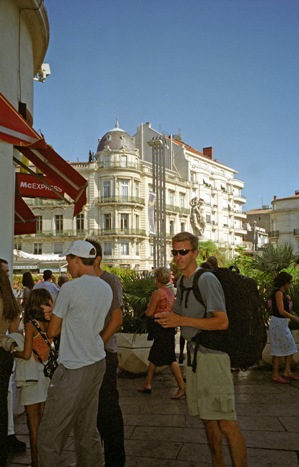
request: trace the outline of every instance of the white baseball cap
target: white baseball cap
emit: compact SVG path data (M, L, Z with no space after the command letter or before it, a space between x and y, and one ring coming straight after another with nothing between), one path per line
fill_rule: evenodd
M65 252L61 254L58 256L63 257L71 254L82 258L96 258L96 250L94 246L90 243L84 240L78 240L71 243L71 244Z

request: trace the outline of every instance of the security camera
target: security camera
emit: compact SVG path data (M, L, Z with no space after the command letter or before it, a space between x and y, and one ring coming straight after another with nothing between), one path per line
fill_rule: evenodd
M45 82L46 78L51 74L50 65L46 63L43 63L41 67L37 74L34 78L35 81L44 82Z

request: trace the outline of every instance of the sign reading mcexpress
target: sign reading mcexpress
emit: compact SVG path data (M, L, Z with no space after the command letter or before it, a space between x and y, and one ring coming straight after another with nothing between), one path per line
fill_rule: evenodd
M16 177L17 191L19 195L30 198L31 197L58 199L62 196L64 196L64 192L62 188L58 186L52 180L47 177L43 176L43 180L38 179L33 175L20 173L16 173ZM53 191L48 187L50 186L56 191ZM59 197L57 193L59 193Z

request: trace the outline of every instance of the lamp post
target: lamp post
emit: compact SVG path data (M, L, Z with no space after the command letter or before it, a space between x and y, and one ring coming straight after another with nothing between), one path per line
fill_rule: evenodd
M147 144L152 147L152 169L153 191L155 195L154 213L155 225L155 233L153 233L153 250L154 268L166 265L166 196L165 165L165 137L160 136L158 137L153 137Z

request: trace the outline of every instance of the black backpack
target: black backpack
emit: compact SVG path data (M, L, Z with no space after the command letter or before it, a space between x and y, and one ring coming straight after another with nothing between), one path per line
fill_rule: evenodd
M244 276L230 269L224 268L219 268L215 270L200 269L195 273L192 287L184 287L182 277L179 284L181 301L185 300L185 306L187 306L188 298L191 289L196 299L206 308L201 295L198 285L199 277L206 272L211 272L217 277L223 288L226 304L226 310L229 321L229 326L227 330L223 331L200 331L193 340L198 344L210 349L223 351L229 354L232 367L244 370L253 365L260 359L264 347L266 343L266 330L258 294L257 284L255 280Z

